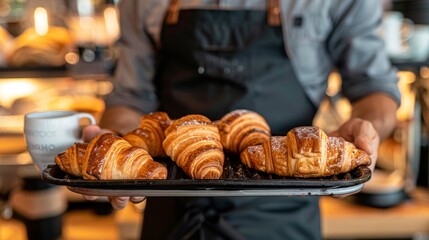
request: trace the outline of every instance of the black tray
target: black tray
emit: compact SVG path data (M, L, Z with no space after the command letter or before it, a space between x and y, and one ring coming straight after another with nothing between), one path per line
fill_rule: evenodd
M354 193L359 191L363 187L363 183L369 180L371 176L371 172L369 168L365 167L360 167L350 172L329 177L319 178L299 178L281 177L274 175L258 172L252 169L248 168L231 157L226 157L224 167L223 175L220 179L204 180L196 180L188 178L176 164L169 159L155 159L167 166L168 172L168 177L164 180L84 180L65 173L56 165L50 165L42 171L42 179L50 184L67 186L72 191L83 194L90 195L117 196L249 196L302 195L340 195Z

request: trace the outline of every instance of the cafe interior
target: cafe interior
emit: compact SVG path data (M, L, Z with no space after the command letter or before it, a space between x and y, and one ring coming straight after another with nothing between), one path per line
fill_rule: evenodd
M118 0L0 0L0 240L53 239L73 240L112 239L139 239L145 208L145 201L136 204L130 203L122 210L114 210L105 196L93 201L85 200L81 195L64 186L51 185L42 179L27 150L24 133L24 116L29 112L51 110L70 110L89 113L99 122L106 107L104 99L114 88L110 80L114 73L118 55L115 43L120 37ZM380 33L393 66L397 69L398 85L401 95L401 103L396 114L396 127L393 133L380 143L376 167L370 179L359 192L343 197L321 196L320 201L323 239L429 239L429 0L380 1L384 10ZM328 132L334 130L351 116L351 103L341 95L341 75L334 70L329 76L325 98L318 110L313 124Z

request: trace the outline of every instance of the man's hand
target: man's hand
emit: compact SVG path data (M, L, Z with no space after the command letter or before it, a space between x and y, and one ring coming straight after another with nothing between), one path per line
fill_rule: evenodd
M84 142L88 142L90 141L98 135L105 133L112 132L109 130L105 129L101 129L99 126L95 125L88 125L83 129L82 138Z
M120 210L126 207L129 201L130 202L135 203L139 203L145 200L147 198L143 197L108 197L109 201L114 209L116 210ZM100 196L95 196L83 195L83 197L87 200L95 200Z
M360 118L352 118L345 123L337 130L327 135L331 136L342 137L346 140L354 144L358 148L363 150L368 153L371 157L372 162L370 168L373 171L376 163L379 143L380 143L380 138L376 130L371 122Z
M119 210L125 208L129 201L134 202L132 203L137 203L141 202L145 200L145 197L110 197L108 198L111 204L114 209ZM101 129L99 126L95 125L89 125L83 129L83 136L82 134L83 141L88 142L92 140L95 137L100 134L106 133L112 131L105 129ZM93 196L83 195L83 197L87 200L94 200L98 198L97 196Z

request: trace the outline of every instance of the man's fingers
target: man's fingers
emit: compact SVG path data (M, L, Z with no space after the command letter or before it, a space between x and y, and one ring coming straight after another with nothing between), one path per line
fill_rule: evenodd
M359 136L361 137L356 138L354 143L356 147L366 152L371 155L375 150L371 144L371 140L364 136Z
M146 201L146 197L131 197L130 200L130 202L135 203L140 203L144 201L145 199Z
M83 195L82 195L84 199L92 201L97 199L99 197L97 196Z
M336 131L331 132L327 134L328 136L333 137L340 137L340 133L337 129Z
M82 138L84 142L88 142L90 141L98 135L101 134L111 132L110 130L106 129L101 129L99 126L95 125L90 125L88 126L87 126L83 129Z
M101 129L99 126L95 125L89 125L83 129L82 137L84 142L88 142L94 138L96 136L100 134L102 130Z
M366 152L370 155L372 161L371 162L370 169L373 171L375 167L377 159L378 149L380 139L376 131L372 128L367 128L367 131L362 131L360 135L357 136L354 142L354 143L357 148L361 149Z
M112 206L115 210L120 210L124 208L125 208L129 201L130 197L109 197L109 200Z
M120 210L124 208L125 208L128 203L128 202L137 203L135 204L140 203L147 199L145 198L147 197L108 197L108 199L112 206L115 210ZM99 198L99 196L83 195L82 195L84 199L89 200L95 200Z

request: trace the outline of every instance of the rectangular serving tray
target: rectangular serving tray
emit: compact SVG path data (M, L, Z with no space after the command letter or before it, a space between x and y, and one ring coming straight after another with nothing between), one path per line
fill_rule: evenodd
M176 164L169 159L165 158L156 160L164 164L168 170L168 179L129 180L85 180L65 173L56 165L50 165L42 171L42 179L47 182L56 185L62 185L77 193L88 195L109 196L225 196L286 196L323 195L338 195L351 194L360 191L364 183L371 178L371 172L369 168L365 167L360 167L347 173L337 175L329 177L317 178L301 178L281 177L274 175L258 172L245 166L235 159L231 157L226 157L225 161L223 174L220 179L190 179L186 175Z

